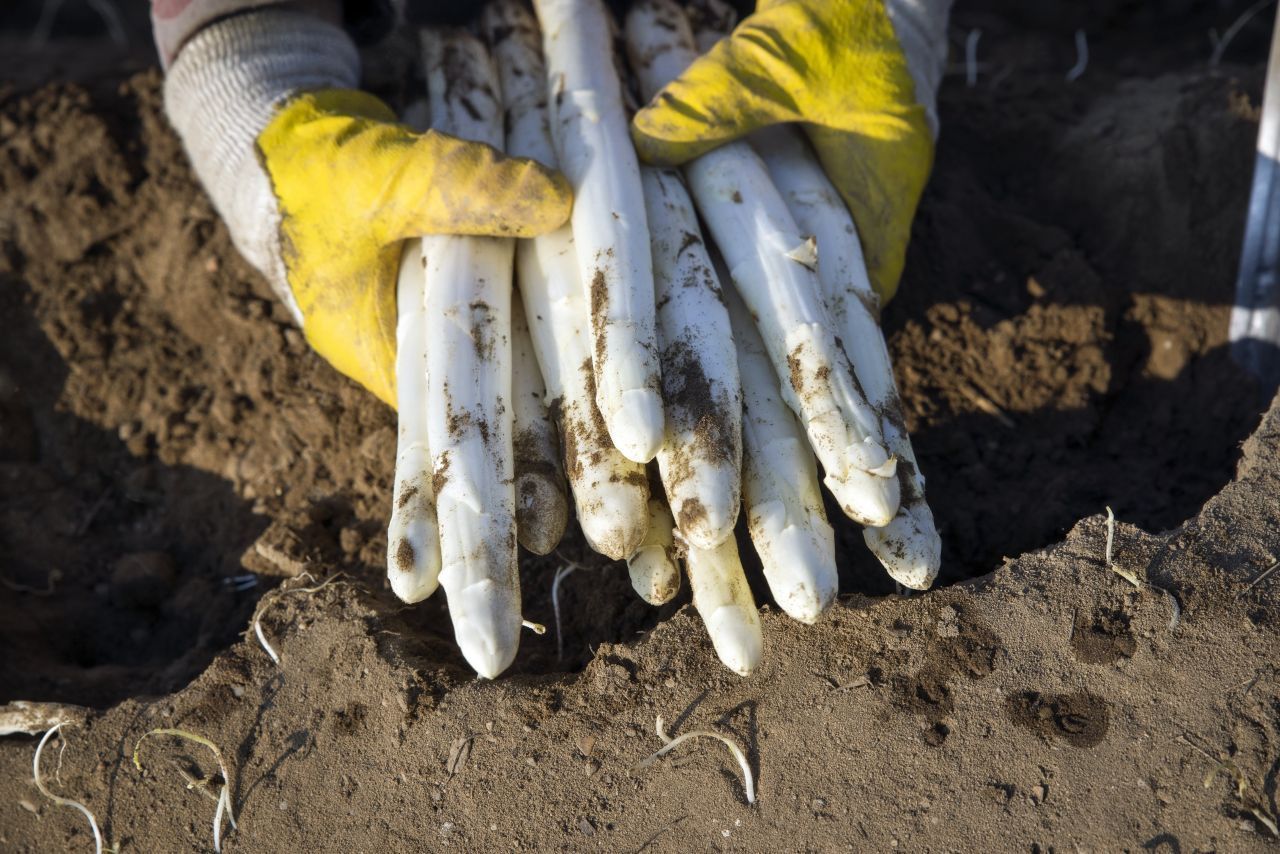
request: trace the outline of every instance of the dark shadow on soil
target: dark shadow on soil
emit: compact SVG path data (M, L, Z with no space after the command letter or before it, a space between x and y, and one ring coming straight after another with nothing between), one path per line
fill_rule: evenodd
M60 411L58 400L68 368L32 317L27 286L15 276L0 278L0 314L5 324L0 351L0 582L0 699L55 700L105 707L128 697L162 694L178 689L203 670L215 654L239 635L262 588L236 593L225 579L242 572L239 557L266 526L223 478L185 466L166 466L129 447L126 439Z
M1239 446L1257 425L1260 411L1251 411L1257 388L1233 363L1225 346L1197 359L1172 381L1148 378L1131 381L1086 407L1059 411L1049 408L1029 413L1010 413L1001 418L979 413L955 416L914 434L913 438L943 542L943 565L938 584L949 584L989 572L1008 558L1058 542L1079 519L1111 507L1117 517L1153 533L1173 528L1194 515L1229 480L1239 457ZM829 507L843 556L841 592L892 593L893 585L864 545L860 528Z

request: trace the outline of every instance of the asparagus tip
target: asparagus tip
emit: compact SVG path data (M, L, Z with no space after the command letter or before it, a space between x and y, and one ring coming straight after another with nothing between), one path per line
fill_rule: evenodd
M645 602L655 606L662 605L674 598L680 587L680 575L678 567L673 563L667 549L661 545L648 545L641 548L627 560L630 579L634 590Z
M389 584L396 596L406 603L413 604L428 598L437 588L440 565L440 552L434 512L416 502L408 502L405 506L394 511L388 529L387 573Z
M838 590L838 578L831 538L823 538L810 529L792 524L779 532L762 556L766 577L777 604L789 616L805 624L814 624L833 602Z
M544 556L552 552L561 540L568 520L568 500L553 478L538 472L519 474L516 485L517 503L516 513L519 544L534 554Z
M450 590L451 585L445 579L451 573L447 568L442 575L449 601L449 608L457 643L466 661L479 676L486 679L494 679L511 664L517 652L522 621L518 606L518 593L501 587L492 579L483 579L458 590Z
M617 409L606 417L609 434L618 450L627 458L635 462L646 463L655 457L663 441L665 423L661 397L657 391L648 388L629 389L621 394Z
M900 499L900 487L896 477L885 477L851 466L844 473L843 478L828 474L824 481L847 516L863 525L875 528L884 527L892 522L898 510Z
M763 651L762 631L757 612L733 604L717 607L711 613L702 615L717 654L724 665L741 676L749 676L762 659Z
M864 529L864 540L894 580L906 587L917 590L928 590L938 573L941 560L941 542L931 513L927 505L922 502L902 507L896 517L885 527Z
M695 502L691 510L684 510L690 505L682 503L677 513L677 524L685 541L694 547L705 550L715 549L733 535L741 502L737 490L725 484L723 494L732 495L733 501L707 499Z
M578 519L585 538L592 549L613 560L626 559L642 546L648 531L649 520L644 508L645 494L625 483L622 487L605 493L610 502L607 506L599 507L578 505Z

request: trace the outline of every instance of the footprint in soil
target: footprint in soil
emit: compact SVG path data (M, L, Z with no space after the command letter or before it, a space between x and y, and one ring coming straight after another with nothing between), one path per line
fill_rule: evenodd
M1011 721L1017 726L1031 730L1046 740L1059 740L1080 748L1094 747L1103 741L1109 728L1109 704L1101 698L1087 692L1079 692L1059 695L1024 692L1008 699L1006 711Z
M1003 642L993 631L968 617L958 608L946 606L934 614L933 627L923 657L927 664L914 673L895 676L890 681L893 699L897 706L925 718L926 724L921 736L927 745L938 747L945 742L951 731L950 714L954 708L953 685L959 679L974 681L983 679L994 671L1003 649ZM887 663L872 667L872 672L891 670L891 666ZM911 632L911 627L903 625L901 630Z
M1112 664L1124 658L1133 657L1137 644L1131 630L1129 616L1119 610L1099 610L1090 617L1078 614L1075 619L1070 644L1077 660L1087 664Z

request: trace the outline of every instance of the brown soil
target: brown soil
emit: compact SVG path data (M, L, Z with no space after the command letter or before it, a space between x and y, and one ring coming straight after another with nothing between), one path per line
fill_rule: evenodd
M0 373L0 698L74 701L100 709L69 734L55 790L86 802L124 851L208 850L213 806L178 773L214 774L208 755L182 743L148 742L143 774L128 759L137 737L156 726L184 726L218 742L234 769L231 791L239 823L225 851L598 849L603 850L1250 850L1270 844L1280 764L1276 574L1250 586L1280 553L1280 415L1227 360L1225 330L1249 180L1268 22L1259 16L1215 73L1205 69L1207 27L1223 28L1241 9L1174 1L1163 18L1124 2L1082 4L1088 15L991 2L956 12L956 33L982 26L979 86L950 77L942 98L943 141L915 234L902 295L885 313L908 417L944 540L944 589L924 596L895 597L851 525L841 525L843 599L816 628L765 613L767 663L745 681L721 668L685 599L657 611L636 600L620 565L596 560L561 583L566 659L557 660L555 635L526 637L513 674L491 684L472 681L454 648L441 601L404 608L383 589L394 446L394 415L314 357L262 282L237 256L162 117L159 72L74 42L40 53L3 38L0 42ZM91 850L82 818L41 798L30 781L31 738L0 740L0 851ZM652 726L660 714L674 733L710 726L742 743L760 787L752 808L721 745L697 740L648 769L632 767L660 745ZM285 574L347 575L317 593L281 595L262 620L284 663L277 669L245 629L258 598ZM523 560L527 618L553 624L549 587L556 560ZM1065 85L1075 26L1090 26L1093 60L1081 81ZM1137 590L1104 564L1105 505L1117 513L1114 566L1160 586ZM229 579L258 572L257 587L239 592ZM580 537L560 551L583 562Z

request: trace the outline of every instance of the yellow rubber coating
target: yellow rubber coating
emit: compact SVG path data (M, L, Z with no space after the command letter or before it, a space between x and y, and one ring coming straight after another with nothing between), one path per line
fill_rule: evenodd
M894 294L900 279L912 220L932 164L933 144L924 109L917 103L907 64L882 0L761 0L755 13L655 97L633 120L632 133L641 159L657 165L677 165L761 127L787 122L802 122L824 168L851 211L859 231L871 281L884 302Z
M258 149L281 213L281 247L289 283L304 318L304 333L313 348L339 370L394 407L396 401L394 371L397 273L402 240L422 235L447 234L531 237L557 228L569 218L573 191L562 175L531 160L506 157L492 147L431 131L419 134L397 123L393 111L377 98L355 90L322 90L301 95L285 103L258 137Z

